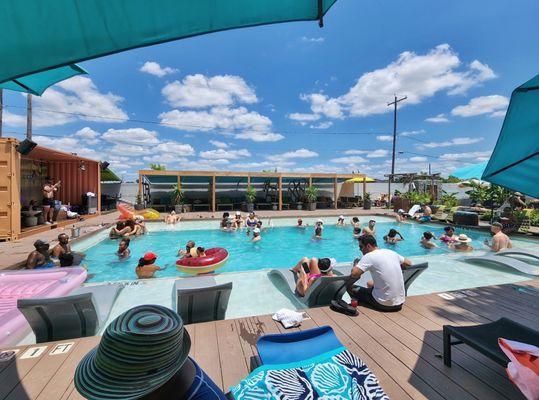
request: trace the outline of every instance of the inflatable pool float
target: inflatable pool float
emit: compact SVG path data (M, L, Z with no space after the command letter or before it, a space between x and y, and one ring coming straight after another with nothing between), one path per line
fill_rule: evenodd
M184 258L177 260L176 264L179 271L190 274L202 274L212 272L224 265L228 259L229 254L227 250L223 248L211 248L205 251L206 256L193 258L192 257Z
M145 220L146 219L160 219L160 213L156 210L149 208L141 210L136 210L130 206L126 204L118 204L117 209L123 219L133 219L137 215L143 216Z
M85 281L87 274L86 269L79 267L65 267L42 270L20 270L0 272L0 348L8 346L14 346L30 332L30 327L24 317L17 308L17 300L25 298L52 298L66 295L78 287Z

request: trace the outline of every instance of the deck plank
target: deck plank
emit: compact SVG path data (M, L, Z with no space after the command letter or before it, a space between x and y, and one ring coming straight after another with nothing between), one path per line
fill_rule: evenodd
M222 388L223 384L219 354L219 348L217 338L216 326L214 322L206 322L195 325L195 334L196 338L194 352L194 358L199 365L216 384L218 386Z
M219 355L221 366L221 370L223 385L222 387L224 391L228 391L229 387L237 384L243 378L249 374L248 363L245 359L237 328L234 320L225 320L215 322L217 334L217 341L219 348Z

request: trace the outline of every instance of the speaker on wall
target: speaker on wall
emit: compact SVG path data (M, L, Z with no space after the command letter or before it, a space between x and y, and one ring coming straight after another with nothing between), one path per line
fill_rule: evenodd
M37 145L38 144L32 141L33 140L26 139L19 143L19 144L16 148L17 152L18 152L23 155L26 155L30 153Z

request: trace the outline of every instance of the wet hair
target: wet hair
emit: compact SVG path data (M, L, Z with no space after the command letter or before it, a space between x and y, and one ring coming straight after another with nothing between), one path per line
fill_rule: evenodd
M397 230L392 228L393 229L390 229L387 235L388 237L393 238L398 234L398 231Z
M494 222L490 225L493 227L498 227L499 229L503 229L503 225L499 222Z
M315 230L315 234L316 236L320 236L322 232L322 228L318 226Z
M224 212L222 217L223 219L228 218L230 214L228 212Z
M130 238L126 237L125 237L121 239L120 243L125 243L126 248L128 248L130 244Z
M359 218L357 217L353 217L352 220L354 223L359 222Z
M142 267L148 265L150 265L154 263L156 259L148 260L147 260L142 257L142 258L139 259L137 267Z
M427 240L429 240L433 238L434 237L432 233L428 231L423 233L423 237Z
M318 260L318 267L321 273L326 274L331 271L331 260L328 258L322 258Z
M445 228L444 226L444 230L446 233L450 231L454 231L454 228L450 226L446 226Z
M374 236L370 235L362 235L359 239L358 241L360 246L363 247L369 245L371 245L375 247L377 246L377 242Z
M126 225L124 221L118 221L116 224L116 228L117 230L121 230L121 229L125 228Z
M66 236L69 240L69 236L65 233L61 233L58 235L58 239L59 241L61 237Z
M189 240L186 244L186 247L193 248L195 246L195 242L193 240Z
M132 230L135 226L135 221L131 219L125 221L125 226L130 227Z
M205 248L200 246L198 247L197 248L197 253L203 253L205 252Z

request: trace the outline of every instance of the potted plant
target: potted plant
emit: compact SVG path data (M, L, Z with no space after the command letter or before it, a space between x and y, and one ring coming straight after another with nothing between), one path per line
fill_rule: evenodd
M174 185L171 193L171 199L176 213L179 213L183 211L184 195L184 194L179 185L175 184L177 185Z
M307 200L309 210L311 211L315 211L316 209L316 203L318 192L318 188L312 185L306 188L305 192L305 196Z
M246 207L246 211L249 212L253 212L254 210L254 202L256 198L256 192L255 190L251 185L247 186L245 196L247 204Z
M134 206L135 210L142 210L144 207L142 203L142 197L139 193L136 197L136 202Z
M367 192L364 194L363 205L363 209L368 210L372 209L371 208L372 203L371 200L371 196L369 192Z

